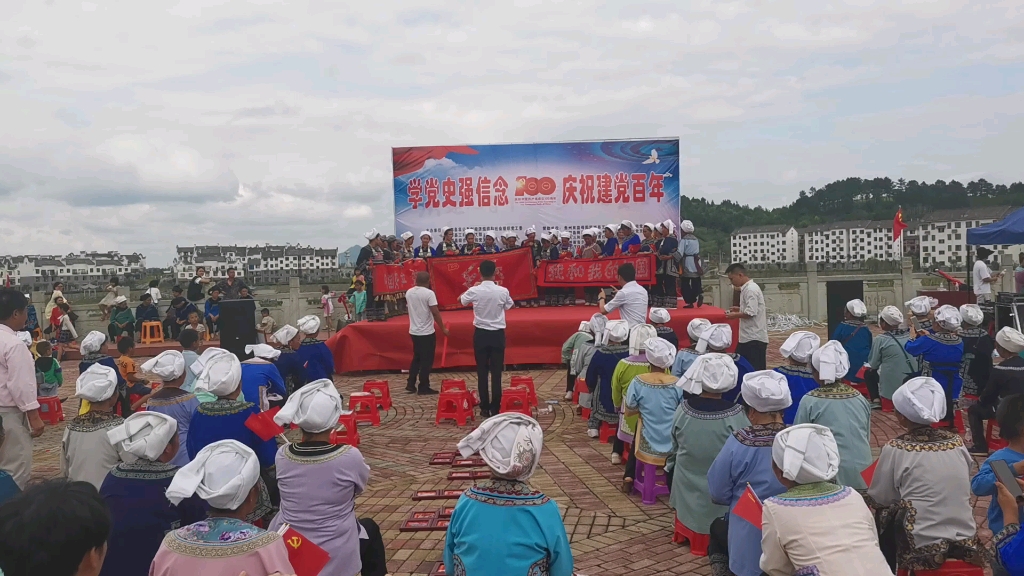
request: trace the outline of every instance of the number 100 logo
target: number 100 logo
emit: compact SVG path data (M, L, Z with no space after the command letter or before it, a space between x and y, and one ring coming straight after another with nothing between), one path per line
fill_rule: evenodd
M516 190L515 197L530 196L549 196L555 193L556 189L556 183L552 178L548 177L537 178L533 177L520 176L516 178Z

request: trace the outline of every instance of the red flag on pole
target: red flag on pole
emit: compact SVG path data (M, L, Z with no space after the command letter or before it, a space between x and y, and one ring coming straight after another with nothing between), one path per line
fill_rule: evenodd
M293 529L286 523L278 531L285 543L289 559L296 576L315 576L319 575L330 559L329 553Z
M762 511L763 505L748 483L747 487L731 512L737 516L748 522L759 529L762 529Z
M903 220L902 208L899 207L893 221L893 242L897 241L901 236L903 230L908 227Z
M862 471L861 475L867 485L870 486L872 482L873 476L879 460L875 460L869 467Z

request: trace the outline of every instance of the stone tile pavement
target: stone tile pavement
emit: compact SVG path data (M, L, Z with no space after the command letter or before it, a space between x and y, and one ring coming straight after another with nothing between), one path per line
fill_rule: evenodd
M611 446L586 436L586 424L564 400L565 372L553 368L506 371L505 383L514 375L532 375L543 408L546 400L557 401L551 413L538 416L546 434L541 465L530 483L556 500L561 508L574 553L577 572L591 576L711 574L705 559L690 555L688 547L671 543L673 513L663 496L655 506L642 506L638 497L623 495L619 490L623 468L610 462ZM470 430L450 424L434 425L436 398L408 395L404 390L405 376L398 373L372 377L389 379L395 406L383 416L381 427L361 427L361 451L372 469L370 485L357 501L357 514L374 518L381 526L387 546L390 572L396 576L425 575L441 557L444 532L399 533L399 526L412 510L434 510L441 502L414 502L409 498L416 489L467 488L468 482L446 480L448 467L427 465L432 452L454 450L456 442ZM49 428L35 443L33 473L35 478L50 478L59 475L58 458L64 424ZM901 432L893 415L874 412L872 423L872 442L876 449ZM334 377L340 391L345 395L360 388L369 375ZM65 385L60 396L73 395L78 363L64 362ZM972 499L982 535L991 537L984 525L988 498ZM435 388L442 378L462 378L473 387L476 374L454 371L435 375ZM786 335L772 335L769 365L783 363L776 350ZM77 412L78 401L73 399L63 404L68 419Z

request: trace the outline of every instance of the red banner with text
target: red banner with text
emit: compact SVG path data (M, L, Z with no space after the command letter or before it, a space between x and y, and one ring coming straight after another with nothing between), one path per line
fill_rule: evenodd
M493 260L496 264L495 282L509 290L511 297L515 300L537 298L536 285L534 279L532 253L529 249L518 249L496 254L429 259L432 287L436 295L440 309L448 310L462 307L458 299L466 290L480 281L479 264L485 260Z
M543 287L599 287L618 286L617 271L620 266L627 263L633 264L636 270L636 282L642 285L651 285L655 283L655 254L638 254L634 255L601 258L597 259L569 259L541 261L536 276L537 285Z
M412 259L399 264L378 264L373 267L373 296L397 294L403 294L415 285L415 276L418 271L427 271L427 263L421 259Z

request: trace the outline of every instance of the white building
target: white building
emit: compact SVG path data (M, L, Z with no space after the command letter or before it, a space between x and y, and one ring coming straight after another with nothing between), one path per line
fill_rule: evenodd
M968 261L966 238L966 231L971 228L982 226L1001 220L1014 211L1014 207L999 206L991 207L940 210L929 214L911 224L918 239L920 264L924 268L933 268L939 266L965 266ZM988 247L996 252L995 260L1004 254L1016 255L1024 249L1024 245L993 245Z
M140 278L146 270L145 256L137 253L123 255L118 252L83 252L65 256L39 255L0 256L0 282L6 282L9 276L12 285L41 288L58 280L70 284L69 288L83 286L87 284L102 286L112 277L116 276L128 280Z
M888 261L898 258L893 246L893 230L891 221L848 221L817 225L800 230L803 252L802 257L803 261L846 263L863 262L869 259Z
M247 278L253 284L272 284L282 282L293 276L300 277L310 281L322 281L338 276L341 271L337 248L315 248L310 246L268 245L262 246L206 246L176 247L177 253L171 268L176 282L186 281L194 276L198 267L204 267L209 277L216 279L226 277L228 268L235 268L238 276Z
M774 225L770 226L752 226L740 228L731 234L731 252L733 261L760 264L780 264L797 262L799 257L798 245L799 241L798 233L794 227L785 225Z

